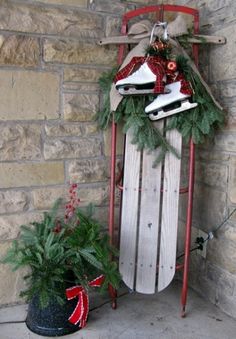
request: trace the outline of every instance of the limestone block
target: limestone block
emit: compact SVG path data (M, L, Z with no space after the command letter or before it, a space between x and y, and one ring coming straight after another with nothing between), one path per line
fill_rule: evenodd
M97 12L103 12L119 14L123 14L125 11L128 5L123 2L119 2L114 0L105 0L101 1L97 0L92 0L94 1L90 1L90 9L91 9Z
M227 241L228 240L235 241L236 243L236 228L229 225L229 224L225 224L227 225L224 225L224 235Z
M0 291L1 289L0 298L0 303L1 305L15 303L21 301L22 303L22 298L19 297L19 293L25 289L25 283L23 279L23 275L25 275L26 271L24 270L19 270L15 272L12 272L11 268L12 267L6 264L0 264ZM0 247L0 257L2 258L5 254L8 248L9 248L9 244L7 243L2 243Z
M0 188L15 187L23 187L38 186L54 184L59 184L64 183L64 167L63 162L45 162L43 163L0 163Z
M63 198L64 202L68 201L69 199L68 189L65 187L57 187L55 188L47 188L35 189L33 192L33 204L36 209L50 209L55 201L59 198ZM90 203L97 205L102 205L108 202L108 190L107 186L99 186L97 187L79 187L78 191L78 195L80 199L80 207L86 206Z
M233 280L232 276L234 276L232 273L231 278L227 271L226 270L225 273L225 274L221 276L218 283L217 288L221 293L227 296L232 296L235 288L236 279L234 278Z
M109 216L108 206L102 207L99 206L98 208L96 205L94 212L93 217L100 222L102 226L105 226L106 230L108 227L108 214ZM116 207L114 213L115 211L115 236L117 236L118 230L117 231L117 226L119 223L119 208Z
M217 285L217 294L219 294L219 291L225 295L232 296L234 292L235 284L236 281L235 276L229 273L225 270L209 262L208 263L207 265L206 278L210 281Z
M53 205L57 199L61 198L65 201L68 197L67 191L65 187L64 186L61 186L57 187L48 187L36 189L35 188L32 192L33 204L34 208L40 210L44 210L51 209Z
M98 84L90 83L83 83L83 84L76 82L65 82L63 85L63 89L65 92L68 91L76 91L80 93L90 93L94 92L98 93L100 89L99 85Z
M219 268L218 266L214 265L209 262L207 262L206 271L206 275L207 279L216 283L216 285L223 274L224 274L223 269Z
M40 56L39 39L37 38L20 35L14 35L6 36L0 35L0 65L12 65L26 67L34 67L39 65L40 60Z
M229 158L230 160L230 155L225 153L218 150L215 150L211 144L208 148L209 149L201 149L200 147L196 153L196 156L197 160L202 161L213 162L211 161L222 162L228 162Z
M223 233L218 232L217 237L212 240L208 243L207 252L207 260L216 265L235 275L236 273L236 245L235 241L230 240L226 239Z
M209 187L206 185L197 184L199 185L195 185L194 198L193 220L194 226L196 225L202 229L207 230L212 229L212 227L217 225L225 219L226 213L226 201L227 197L225 193L213 188ZM187 208L186 204L185 207L183 205L182 207L185 211ZM187 199L183 202L187 203Z
M233 98L235 97L236 87L236 80L234 79L232 80L227 80L219 82L218 83L219 88L220 86L220 90L221 96L223 96L227 99L225 100L229 100L229 98Z
M201 26L206 26L207 29L214 32L217 28L222 28L222 26L229 26L227 25L233 22L234 16L235 13L233 9L235 4L233 0L211 0L206 2L204 1L200 1L202 5L200 5L202 10L200 12ZM199 7L198 1L195 1L197 6L195 7L199 8L198 5Z
M211 79L214 81L235 79L236 75L236 70L234 66L235 51L236 37L236 29L235 25L226 25L228 26L215 32L216 35L227 37L227 43L220 47L215 46L214 48L211 48L210 56L211 74ZM222 12L222 17L226 18L225 12Z
M99 102L99 98L97 94L79 94L65 93L64 96L64 119L70 121L89 121L93 120L96 113L98 109Z
M42 217L42 213L36 212L29 212L25 213L19 213L12 215L5 215L0 216L0 240L11 240L17 238L20 232L20 226L23 225L28 225L32 222L37 221L41 221Z
M49 124L45 125L45 131L47 136L52 137L74 136L81 136L82 134L82 129L80 124L73 124L60 123L56 124Z
M91 203L97 206L103 205L108 203L108 187L106 186L100 186L96 187L92 187L82 188L84 187L79 188L79 197L81 201L81 206L86 206L90 204Z
M121 18L117 17L109 16L108 15L106 19L105 36L108 37L120 35L121 27Z
M224 106L227 111L226 120L226 121L225 125L223 127L225 131L235 132L236 128L236 102L234 97L233 97L228 99L225 99L226 104L225 102Z
M60 5L75 6L83 7L87 8L87 0L39 0L39 2L49 4L56 4Z
M0 144L0 161L25 160L35 160L41 158L41 148L40 144L41 126L36 124L17 124L12 125L0 125L0 133L1 137Z
M81 138L78 140L49 140L45 141L44 146L44 156L46 160L53 159L66 159L71 158L90 157L101 156L101 141L97 139Z
M211 12L219 11L220 10L224 11L228 10L228 12L231 12L230 4L231 5L235 4L233 0L208 0L205 4Z
M59 107L59 76L55 74L47 72L21 71L13 70L15 71L5 70L1 70L0 75L0 120L35 120L54 119L58 117Z
M21 212L27 207L28 199L27 195L25 192L19 191L3 191L5 192L0 192L0 214L8 213Z
M97 125L94 123L78 123L80 124L72 123L74 124L68 123L61 123L57 124L49 124L45 125L45 127L46 135L50 137L58 137L73 136L78 137L82 136L86 136L97 133L98 129Z
M228 171L227 166L218 163L218 164L211 162L213 163L207 162L197 162L196 167L196 177L197 181L214 187L218 187L223 189L224 190L227 184L228 180Z
M229 173L229 178L228 193L230 200L232 203L236 203L236 156L231 156L230 162Z
M97 82L101 75L103 71L98 69L88 68L65 68L64 71L64 81L67 82Z
M108 178L108 174L109 168L108 163L106 160L102 159L89 159L84 160L80 159L82 160L78 160L70 162L68 167L68 171L69 177L72 182L78 182L82 183L93 182L106 181Z
M86 11L81 11L81 9L70 8L66 9L62 7L48 7L37 4L9 3L9 1L1 1L1 16L0 29L4 30L42 34L56 34L61 36L80 37L97 37L102 35L102 24L103 20L102 16L92 12ZM74 0L67 0L72 1Z
M233 206L229 206L228 214L229 213L233 212L233 213L230 217L229 221L228 221L231 225L235 225L236 223L236 212L235 208L236 208L234 204Z
M235 151L236 147L236 133L230 132L226 132L222 133L217 133L215 137L215 144L220 150L229 151Z
M88 123L81 125L81 127L83 132L81 133L86 136L86 135L88 136L99 132L100 130L97 124L95 123Z
M43 49L43 58L45 62L52 62L68 64L84 64L112 66L116 65L117 55L117 47L111 46L98 46L94 40L94 42L90 41L80 41L56 39L45 39Z

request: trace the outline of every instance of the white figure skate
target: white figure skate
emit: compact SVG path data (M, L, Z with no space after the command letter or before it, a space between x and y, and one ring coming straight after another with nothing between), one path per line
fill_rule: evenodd
M143 63L139 69L127 77L116 82L116 88L122 96L123 95L149 94L152 93L155 86L156 78L157 77L148 66L147 62ZM167 40L168 36L167 29L167 22L158 22L153 25L150 40L150 44L151 44L155 35L155 31L157 27L162 27L164 31L163 34L163 40ZM160 80L166 81L166 76L162 76L164 78Z
M154 89L156 79L156 75L152 72L147 63L142 64L139 69L129 76L116 82L116 88L119 92L122 95L126 95L145 94L152 93L153 87Z
M169 90L169 94L161 94L150 104L145 108L145 113L147 113L150 120L158 120L183 111L191 109L197 106L197 103L191 103L188 99L191 95L181 93L180 90L181 86L181 82L180 81L166 85L167 90ZM178 107L167 107L172 104L177 104L177 103L181 105Z

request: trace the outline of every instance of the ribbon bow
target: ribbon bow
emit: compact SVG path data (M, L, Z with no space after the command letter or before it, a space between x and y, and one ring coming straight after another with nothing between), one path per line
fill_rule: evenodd
M73 287L66 289L66 294L67 300L70 300L75 298L78 297L78 302L73 312L69 318L68 320L69 320L72 324L77 325L79 321L80 323L79 327L82 328L86 326L87 316L88 318L89 306L89 299L88 294L85 288L81 286L73 286ZM100 287L103 283L105 279L105 275L100 275L100 276L89 282L89 286L94 287Z

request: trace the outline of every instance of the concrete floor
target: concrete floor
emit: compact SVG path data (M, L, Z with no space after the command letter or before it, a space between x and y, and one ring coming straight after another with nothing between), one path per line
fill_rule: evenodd
M223 313L216 307L203 299L193 291L189 289L187 309L187 317L183 319L180 316L180 299L181 283L175 282L167 289L161 293L153 295L144 295L133 293L125 294L119 298L117 310L113 311L110 307L109 302L104 304L104 300L97 300L98 305L89 313L89 321L86 328L75 333L63 337L70 339L177 339L232 339L236 338L236 321ZM29 331L25 325L24 321L26 314L26 305L17 306L0 309L0 339L27 339L46 338L35 334Z

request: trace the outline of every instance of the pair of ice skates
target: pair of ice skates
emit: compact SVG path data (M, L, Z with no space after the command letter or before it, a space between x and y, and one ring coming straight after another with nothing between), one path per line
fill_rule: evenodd
M165 88L165 94L160 94L145 108L145 112L151 120L156 120L191 109L197 106L197 103L191 103L189 100L192 94L185 94L181 92L181 81L176 81L166 85ZM125 78L117 81L115 86L121 95L133 95L153 93L154 84L155 84L157 76L151 70L147 63L144 63L138 70Z

